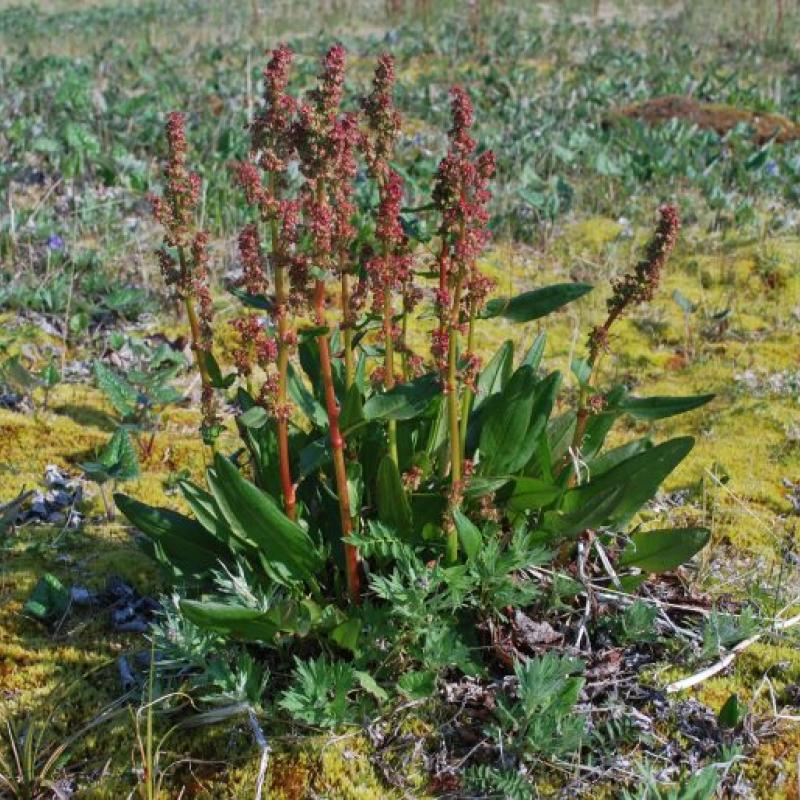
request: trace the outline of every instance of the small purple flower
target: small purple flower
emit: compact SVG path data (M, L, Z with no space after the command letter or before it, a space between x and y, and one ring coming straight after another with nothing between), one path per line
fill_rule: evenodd
M60 251L64 249L64 240L57 234L51 234L48 240L47 244L48 248L52 251Z
M765 170L766 174L772 177L777 177L780 173L779 166L775 160L770 160L765 166Z

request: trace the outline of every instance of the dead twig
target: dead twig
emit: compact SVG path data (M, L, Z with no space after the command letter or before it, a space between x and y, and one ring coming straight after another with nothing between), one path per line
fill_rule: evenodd
M665 687L666 693L675 693L695 686L727 669L735 660L738 655L763 638L767 632L766 631L750 637L735 645L731 651L713 665L683 679L674 682ZM775 622L771 630L775 632L786 630L800 623L800 614L788 619Z

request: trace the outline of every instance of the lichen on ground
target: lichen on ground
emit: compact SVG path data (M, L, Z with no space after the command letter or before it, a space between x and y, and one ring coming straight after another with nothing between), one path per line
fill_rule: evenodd
M600 369L605 382L622 381L642 395L718 394L711 404L684 417L657 423L657 439L688 432L697 438L696 448L666 486L667 492L689 489L686 500L665 513L711 527L714 542L698 579L741 595L747 588L735 583L730 565L761 558L762 574L775 564L787 539L796 545L785 481L797 482L800 472L800 441L790 433L798 414L796 394L754 396L738 378L756 363L777 371L798 367L796 344L786 320L796 313L800 278L795 265L800 249L793 241L770 240L774 269L786 265L780 288L768 289L756 269L763 243L728 247L723 236L706 237L690 232L671 263L655 302L618 325ZM134 637L110 634L103 619L78 615L66 629L49 630L22 613L23 602L41 573L48 569L68 583L98 588L114 572L145 593L158 593L161 578L120 521L103 522L100 498L90 488L83 509L89 521L81 532L64 532L49 528L21 529L4 551L0 601L0 674L3 678L3 708L35 714L46 708L50 694L70 681L76 681L52 730L65 732L85 723L120 696L115 657L145 644ZM571 279L588 280L597 287L587 298L545 321L514 330L500 325L484 326L478 341L483 354L488 355L507 337L523 348L543 328L548 336L544 367L568 372L568 360L583 349L587 329L602 317L609 279L626 267L647 231L632 236L615 220L591 219L567 227L543 252L499 243L484 259L502 294ZM0 410L0 464L4 465L0 499L9 500L23 489L39 485L47 463L71 471L107 440L114 426L113 413L96 389L66 383L53 392L48 410L29 415ZM394 796L367 757L369 745L356 737L337 744L307 742L301 747L279 745L271 761L268 798L301 798L313 790L320 796L366 798ZM178 407L166 413L142 478L124 488L147 502L182 508L179 497L163 495L168 475L184 468L201 481L207 457L195 434L196 412ZM210 762L223 757L240 765L217 773L211 765L196 773L196 797L249 796L257 760L244 730L232 753L227 733L199 731L181 738L181 751ZM714 709L735 691L746 697L764 676L771 676L780 691L800 678L795 648L764 642L743 654L730 673L702 686L695 694ZM82 790L82 797L111 797L129 782L135 756L134 726L128 714L83 737L75 754L93 761L112 754L104 776ZM747 768L763 782L775 758L791 766L800 752L800 737L786 736L760 745ZM616 435L621 439L651 433L648 424L631 424ZM698 307L686 315L671 296L677 290ZM795 797L789 777L780 796ZM722 325L712 315L728 308ZM664 511L650 515L663 521Z

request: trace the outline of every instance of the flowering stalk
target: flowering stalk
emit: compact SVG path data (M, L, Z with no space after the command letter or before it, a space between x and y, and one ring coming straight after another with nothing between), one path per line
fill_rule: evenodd
M413 307L412 288L410 256L405 235L400 222L400 211L403 194L403 181L390 165L400 128L400 116L394 106L393 93L395 79L394 59L386 53L379 58L373 81L372 91L361 101L368 125L368 133L363 143L370 174L378 183L379 207L376 229L379 251L366 265L373 297L374 312L381 317L384 349L384 363L378 375L386 392L395 387L395 345L397 337L393 291L402 290L404 299L404 332L408 313ZM387 433L390 458L398 464L396 420L388 420ZM407 358L403 357L405 380L408 375ZM402 340L405 351L405 335Z
M340 412L334 390L329 339L327 331L317 336L320 358L320 366L329 425L329 436L333 457L334 474L340 512L340 523L345 540L353 531L352 513L350 507L346 465L344 457L345 441L339 425ZM360 603L360 581L357 548L345 543L346 576L349 596L354 603ZM325 283L321 280L317 280L315 286L315 312L317 325L325 325L324 311Z
M379 182L380 201L376 234L380 243L380 255L368 265L377 310L382 316L382 328L384 344L383 386L387 392L395 387L395 340L397 336L393 292L406 286L410 279L411 256L407 251L407 240L400 224L399 215L403 192L403 181L396 172L389 170L381 175ZM389 420L387 427L389 454L394 463L398 465L396 420ZM404 314L409 314L408 303L404 301Z
M469 418L472 408L474 397L474 378L472 384L465 385L462 395L460 426L460 449L463 454L466 448L466 441ZM474 354L475 321L477 314L477 305L473 298L469 305L469 312L467 332L467 354ZM478 367L476 364L474 370L477 375Z
M264 73L264 107L251 124L251 151L256 163L269 176L265 186L254 164L248 162L237 165L238 177L249 203L258 207L262 222L268 223L270 238L270 256L274 277L275 301L271 316L277 330L275 348L275 371L263 384L259 400L271 411L276 423L280 483L284 501L284 510L290 519L296 519L296 497L290 462L288 426L292 411L287 395L287 379L290 354L296 343L296 334L292 328L289 309L288 266L296 240L298 203L282 197L288 161L294 152L291 127L296 107L294 99L286 91L293 53L285 44L274 50ZM261 293L267 286L257 284L251 274L248 292ZM263 266L253 274L263 276ZM247 262L243 259L247 281Z
M290 351L296 343L296 334L290 327L288 316L288 301L286 267L277 220L272 219L271 227L275 282L275 313L278 325L278 358L277 363L278 377L276 413L280 477L286 514L291 519L296 519L296 506L295 487L292 479L288 437L288 426L292 408L287 397L287 382ZM273 177L273 187L277 193L277 181Z
M304 209L312 241L311 261L315 274L312 297L312 308L316 323L323 331L317 336L321 376L328 419L329 435L344 544L347 587L351 602L360 603L360 579L357 549L346 541L353 531L353 518L350 506L345 455L346 442L339 426L340 412L334 389L330 347L330 337L325 318L326 274L338 272L343 275L350 240L354 233L350 220L353 211L350 182L355 172L353 146L357 139L356 118L352 115L339 115L344 79L345 50L341 45L333 45L325 56L318 86L299 107L299 118L293 129L302 171L307 180L303 194ZM349 326L346 307L342 312L345 331ZM345 294L349 288L346 280L340 284Z
M495 160L490 150L475 157L476 144L469 133L474 119L471 101L463 89L456 87L450 91L453 123L449 133L450 145L437 170L433 199L442 216L440 228L441 245L437 261L439 284L436 295L439 323L433 335L432 351L441 375L446 398L450 449L450 511L459 506L471 466L463 461L463 441L466 431L466 422L462 423L462 417L467 415L480 362L474 351L474 321L492 286L491 281L477 267L477 257L489 239L487 203L491 197L486 185L494 173ZM451 562L456 560L458 544L457 534L451 520L448 527L447 556ZM468 331L467 348L459 363L459 336ZM465 386L463 410L459 407L459 390L461 385Z
M345 386L348 391L352 387L355 375L355 366L353 348L353 329L350 317L351 295L350 276L344 263L340 263L340 297L342 312L343 350L345 369Z
M208 285L208 233L194 228L194 219L201 186L200 176L186 168L187 147L184 116L179 112L171 112L165 127L168 147L168 156L165 172L166 183L163 197L151 197L155 217L164 227L163 247L157 251L162 273L167 284L173 288L185 307L190 328L191 346L201 379L202 434L205 444L213 446L220 429L214 389L205 356L211 353L212 339L213 306ZM172 248L177 254L177 259L170 253Z
M352 197L352 181L355 177L357 168L354 151L359 138L357 118L354 114L344 114L336 123L333 130L334 157L336 164L336 179L332 182L333 222L332 246L337 259L336 263L340 276L340 329L342 333L346 389L350 388L354 381L355 369L353 346L353 332L356 321L357 305L350 288L350 245L355 235L355 230L351 221L356 209Z
M580 390L575 431L572 442L571 451L576 454L582 446L594 399L591 395L591 388L599 355L607 347L610 328L629 308L651 300L658 286L662 269L675 246L681 222L675 205L664 205L659 210L659 220L655 233L646 248L644 256L636 265L633 271L614 282L612 294L607 302L608 314L604 324L594 327L589 336L587 361L589 368L589 377ZM577 476L573 474L570 481L575 482Z

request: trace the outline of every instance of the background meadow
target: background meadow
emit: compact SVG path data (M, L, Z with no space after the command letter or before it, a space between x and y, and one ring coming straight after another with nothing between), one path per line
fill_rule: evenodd
M407 207L422 207L448 139L450 86L463 85L475 105L474 139L498 157L489 210L492 238L479 263L505 296L555 283L586 282L597 289L547 319L514 326L496 319L478 329L477 350L487 359L508 338L523 352L540 332L548 332L542 365L565 374L565 404L579 393L569 365L585 348L587 330L604 318L610 283L634 264L663 202L676 203L683 227L655 299L620 321L598 369L604 380L649 395L716 395L691 414L658 422L657 437L692 434L696 446L639 516L639 522L708 528L710 544L654 593L665 602L680 597L706 609L687 650L666 648L643 666L642 683L655 697L645 726L622 702L593 732L592 757L540 758L526 787L477 770L472 784L446 782L462 757L443 747L449 771L436 762L442 731L450 730L460 697L433 709L410 702L408 711L337 733L284 721L269 736L273 748L263 795L276 798L467 797L715 797L798 798L800 670L796 630L774 631L774 621L798 613L797 533L800 510L800 126L800 11L792 1L606 2L357 2L269 2L48 0L22 5L0 1L0 499L0 520L0 716L11 724L0 736L7 763L31 741L29 791L8 789L11 797L252 797L261 759L247 718L168 731L202 700L189 694L151 705L158 694L185 690L150 671L148 628L171 586L111 504L111 485L144 502L187 511L177 482L201 479L211 457L197 436L199 384L190 368L184 321L168 299L154 254L162 236L147 197L163 191L164 121L172 109L186 113L190 163L203 177L198 223L209 231L217 357L224 366L233 360L238 305L226 289L241 267L235 242L251 211L231 178L231 165L249 152L247 124L259 107L265 51L286 40L297 53L291 88L300 93L314 84L320 56L334 40L348 49L347 98L368 91L376 57L387 50L396 57L396 106L404 117L394 165L405 181ZM125 416L103 380L103 368L127 374L137 385L137 474L95 481L92 471ZM695 672L755 634L762 634L731 665L667 705L660 693L668 683ZM611 435L614 446L657 431L651 421L629 418ZM411 344L423 352L433 323L422 318L412 327ZM694 772L716 763L706 789L688 785ZM237 426L228 419L220 446L234 449ZM44 506L20 519L31 508L28 490L41 491ZM734 695L742 715L717 717ZM53 483L53 464L66 483Z

